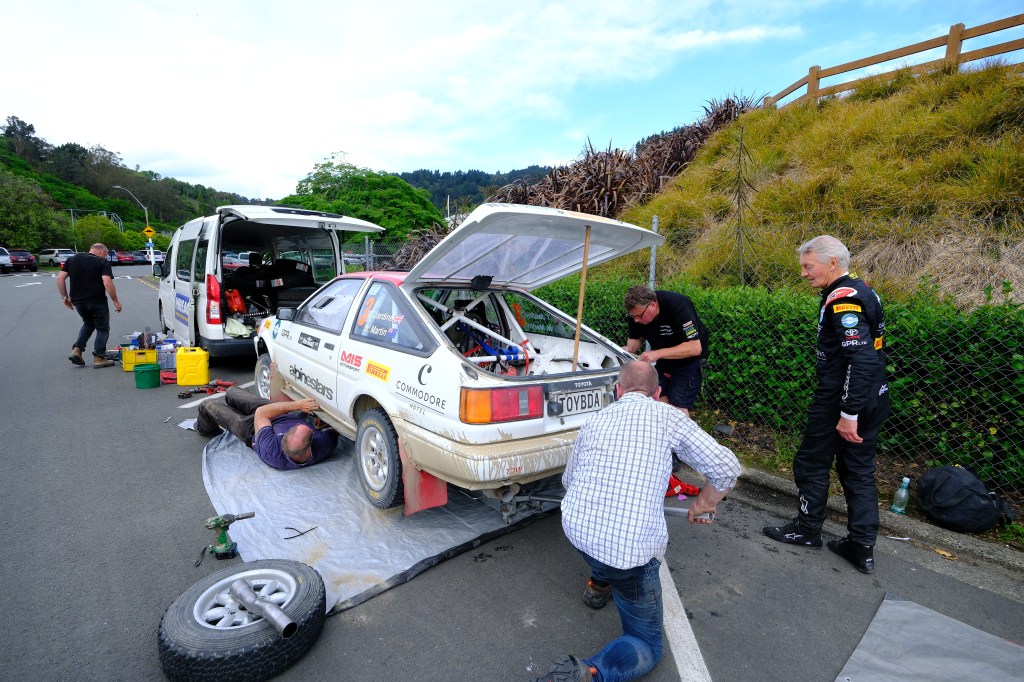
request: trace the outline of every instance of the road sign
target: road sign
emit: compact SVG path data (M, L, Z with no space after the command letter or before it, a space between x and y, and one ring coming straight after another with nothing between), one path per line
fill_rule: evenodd
M145 246L148 248L152 249L154 246L154 244L152 240L150 240L146 242Z
M147 225L143 231L141 232L148 237L153 237L156 233L156 231L151 228L151 227Z

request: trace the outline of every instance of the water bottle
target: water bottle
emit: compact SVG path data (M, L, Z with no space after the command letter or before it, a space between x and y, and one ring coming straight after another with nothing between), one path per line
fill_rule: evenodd
M897 514L905 514L906 507L909 499L909 487L910 481L908 477L903 477L900 488L896 491L890 511Z

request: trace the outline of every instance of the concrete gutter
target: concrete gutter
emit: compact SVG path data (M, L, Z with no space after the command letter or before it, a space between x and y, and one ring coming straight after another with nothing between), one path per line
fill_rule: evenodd
M1009 570L1024 573L1024 552L1020 552L1003 545L985 541L973 535L954 532L906 516L892 513L885 506L879 509L881 526L879 535L908 537L914 542L946 550L962 559L967 559L980 563L994 564ZM797 491L792 479L779 477L756 469L745 469L734 494L741 498L744 486L754 486L774 493L790 496L794 502L794 515ZM836 515L846 515L847 507L843 496L829 495L828 509Z

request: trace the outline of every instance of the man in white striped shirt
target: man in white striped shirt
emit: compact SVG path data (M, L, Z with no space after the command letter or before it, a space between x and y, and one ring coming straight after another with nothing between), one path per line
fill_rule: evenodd
M618 400L592 417L580 431L562 479L567 492L562 503L562 525L567 538L580 551L592 570L587 592L610 591L622 620L623 634L605 646L597 655L585 660L572 656L561 656L541 682L633 680L647 673L659 663L662 653L663 614L659 568L669 540L664 513L664 501L674 453L709 480L689 507L689 522L710 524L712 519L697 516L715 510L718 502L734 487L741 468L734 454L711 437L680 411L658 400L660 392L657 373L648 362L633 361L622 368L616 388ZM586 602L598 608L605 602Z

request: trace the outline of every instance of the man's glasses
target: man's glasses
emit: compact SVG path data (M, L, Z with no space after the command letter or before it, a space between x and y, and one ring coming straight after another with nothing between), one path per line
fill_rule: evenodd
M646 305L640 313L635 315L631 314L627 314L627 317L635 321L639 321L645 314L650 306L655 301L651 301Z

